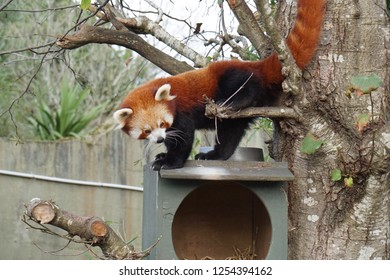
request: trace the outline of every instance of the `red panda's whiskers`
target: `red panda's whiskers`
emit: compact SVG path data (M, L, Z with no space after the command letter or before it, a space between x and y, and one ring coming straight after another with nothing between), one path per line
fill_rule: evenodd
M184 134L186 134L182 131L174 128L171 130L166 132L167 138L171 139L175 139L177 141L179 139L183 141L183 142L187 142L186 141L184 137Z

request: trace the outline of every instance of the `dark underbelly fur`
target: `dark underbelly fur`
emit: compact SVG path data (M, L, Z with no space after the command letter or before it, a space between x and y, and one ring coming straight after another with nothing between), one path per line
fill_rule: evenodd
M215 129L215 121L204 116L205 109L202 105L193 109L191 113L185 113L177 111L172 127L167 131L176 131L176 137L168 137L164 142L167 148L167 153L158 154L153 165L154 170L179 168L183 166L191 151L193 143L195 129ZM232 98L225 103L234 110L250 107L255 107L270 106L274 101L267 90L261 88L258 78L249 72L238 69L229 69L220 77L214 101L218 104L222 104L234 94ZM228 119L218 120L216 130L218 141L213 150L207 153L201 153L196 156L196 159L214 160L226 160L232 155L240 142L250 124L256 118L242 118L238 119Z

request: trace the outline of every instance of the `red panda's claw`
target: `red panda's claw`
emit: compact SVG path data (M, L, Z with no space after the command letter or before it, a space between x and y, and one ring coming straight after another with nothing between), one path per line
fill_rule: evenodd
M156 171L160 171L163 165L164 165L164 161L162 160L155 160L152 165L151 168L152 170Z

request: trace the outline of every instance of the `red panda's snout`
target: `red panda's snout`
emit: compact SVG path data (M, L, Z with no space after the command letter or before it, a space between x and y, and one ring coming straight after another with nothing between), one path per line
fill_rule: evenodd
M157 128L150 132L150 134L145 138L152 142L157 143L163 143L166 137L166 133L165 128Z
M171 123L166 122L168 121L159 121L156 123L151 123L153 122L144 125L143 128L139 127L131 127L128 132L128 133L132 138L141 140L144 139L151 141L149 142L158 143L162 143L166 140L167 134L166 129L170 127ZM156 124L152 126L151 124Z

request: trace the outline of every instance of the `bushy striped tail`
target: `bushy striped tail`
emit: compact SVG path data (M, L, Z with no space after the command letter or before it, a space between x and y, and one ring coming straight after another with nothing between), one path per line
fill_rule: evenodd
M295 24L287 39L287 44L299 68L304 69L308 64L312 58L318 44L321 32L323 19L325 14L325 10L326 0L298 0L298 10Z

